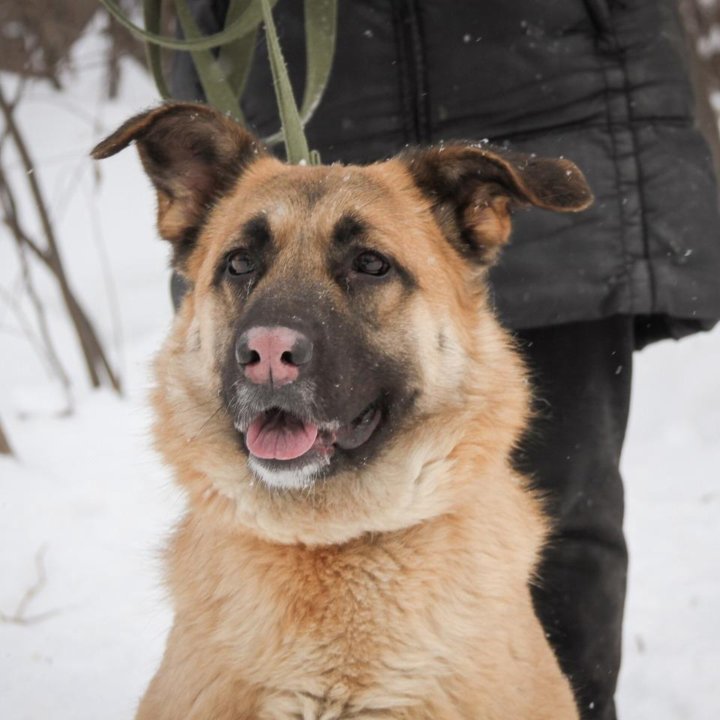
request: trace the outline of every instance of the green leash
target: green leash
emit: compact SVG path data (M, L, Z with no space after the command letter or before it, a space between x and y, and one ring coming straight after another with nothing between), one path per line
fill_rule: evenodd
M185 0L173 0L184 40L160 34L162 17L160 0L143 0L144 28L131 22L114 0L101 0L107 11L134 35L146 43L148 64L160 94L164 99L172 98L161 65L162 48L190 52L208 103L246 125L240 104L252 63L260 24L264 24L274 88L281 121L281 131L265 139L269 145L284 141L288 161L292 163L320 164L318 152L309 150L304 128L319 104L328 82L335 50L337 19L337 0L304 0L306 54L307 60L305 87L300 111L295 101L272 16L272 8L278 0L230 0L223 30L208 36L201 34ZM219 47L217 56L211 51Z

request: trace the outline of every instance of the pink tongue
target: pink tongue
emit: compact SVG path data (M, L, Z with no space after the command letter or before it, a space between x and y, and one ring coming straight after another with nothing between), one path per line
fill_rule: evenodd
M264 459L291 460L304 455L314 444L318 434L318 427L312 424L306 424L298 419L284 413L279 413L268 416L264 414L255 419L249 427L246 436L246 442L250 453L256 457Z

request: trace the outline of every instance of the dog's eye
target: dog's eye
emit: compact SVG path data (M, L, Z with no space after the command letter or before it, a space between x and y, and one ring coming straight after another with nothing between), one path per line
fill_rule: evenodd
M236 276L245 275L253 272L256 268L255 263L245 251L239 251L230 255L227 260L227 271L229 275Z
M390 263L382 256L376 252L366 251L358 255L353 262L353 268L356 272L378 277L386 275L390 269Z

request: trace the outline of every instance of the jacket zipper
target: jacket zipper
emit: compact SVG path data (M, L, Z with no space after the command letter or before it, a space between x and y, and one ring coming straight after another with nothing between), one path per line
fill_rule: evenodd
M611 13L609 0L585 0L586 7L598 35L605 36L609 34L611 30Z
M397 48L401 77L401 90L406 142L412 143L429 144L432 139L431 134L424 37L419 0L393 0L393 14L395 22Z

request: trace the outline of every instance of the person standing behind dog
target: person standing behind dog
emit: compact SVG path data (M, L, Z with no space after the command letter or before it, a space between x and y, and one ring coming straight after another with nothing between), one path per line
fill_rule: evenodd
M619 463L628 414L633 351L651 342L711 328L720 316L720 227L710 153L695 125L691 92L682 56L683 39L674 0L525 0L521 2L462 0L360 0L339 4L337 51L327 91L307 130L310 146L319 150L324 162L368 163L393 155L409 144L429 145L451 139L473 139L550 157L568 156L584 171L596 196L594 207L575 217L530 210L517 216L512 242L492 276L496 306L505 324L514 329L534 377L537 420L516 460L547 497L556 528L533 591L536 610L573 686L584 718L615 720L614 694L619 669L627 558L623 529L623 494ZM242 105L253 130L264 137L279 126L267 56L259 49ZM302 3L279 0L274 13L297 96L305 65ZM188 54L176 56L172 86L177 100L204 99ZM222 28L228 0L189 0L202 31L210 33Z

